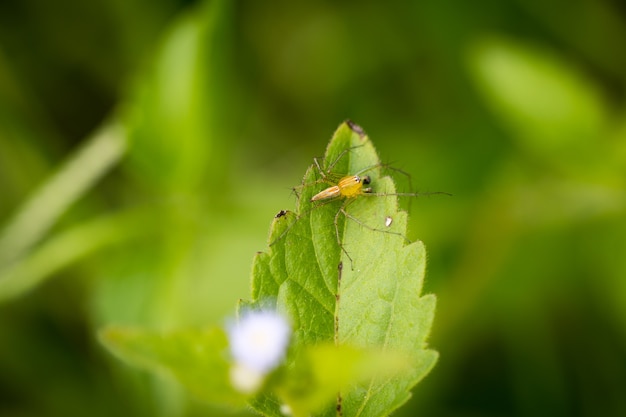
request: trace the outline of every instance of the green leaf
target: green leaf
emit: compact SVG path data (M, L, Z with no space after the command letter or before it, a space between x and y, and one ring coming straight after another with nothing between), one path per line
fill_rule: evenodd
M435 299L433 295L420 296L425 268L425 250L421 241L406 245L405 235L407 214L397 209L397 196L365 195L356 198L348 204L342 199L319 205L310 204L310 197L330 185L321 183L319 169L314 165L308 169L299 192L298 213L281 212L274 220L270 234L270 252L256 255L253 270L251 306L259 308L273 307L289 316L294 326L295 350L330 342L340 346L407 354L411 361L404 374L388 379L373 378L340 393L343 416L385 416L408 400L412 387L427 374L436 362L437 353L425 347L434 315ZM370 175L373 194L392 194L396 192L393 180L381 173L379 159L371 142L360 127L350 122L344 122L337 130L327 149L322 169L332 174L355 174ZM275 399L261 398L254 405L257 410L267 415L280 415L279 404ZM322 414L334 414L337 406L335 394ZM349 218L340 212L343 206ZM337 376L345 371L337 368Z
M140 211L128 212L104 216L78 224L54 235L49 238L22 258L5 268L0 268L0 303L17 297L32 289L61 269L103 248L131 240L144 233L148 230L145 213Z
M129 159L134 172L138 174L161 194L172 193L179 196L185 192L197 193L198 189L204 187L208 177L219 183L215 178L224 175L224 165L228 159L223 153L226 147L223 143L223 121L231 108L230 64L227 50L232 46L229 31L232 24L232 2L219 0L200 4L193 10L180 16L164 38L156 52L154 62L142 71L136 79L125 107L124 119L129 131Z
M559 151L559 158L584 150L592 151L599 145L597 140L606 130L608 123L607 107L597 88L572 65L555 54L537 47L494 37L485 39L475 44L469 56L471 74L487 103L498 117L516 133L520 143L532 151L552 157L555 151Z
M15 213L14 217L8 221L4 229L0 231L0 270L4 267L17 260L36 244L45 237L50 229L67 210L80 198L93 187L95 183L117 164L126 152L126 137L123 129L117 122L107 122L87 139L85 144L78 150L42 185L29 197Z
M360 349L349 346L337 346L332 343L326 343L307 347L293 362L294 366L286 370L281 377L281 384L274 388L283 403L289 407L291 415L295 417L305 417L323 409L328 402L329 398L335 398L341 404L338 394L350 388L354 383L368 380L372 378L389 378L403 371L410 364L409 357L392 352Z
M213 404L231 407L244 407L246 397L234 390L230 382L229 373L231 365L228 354L228 342L224 330L218 327L205 330L193 330L164 333L130 328L108 327L100 332L100 341L115 355L129 364L149 370L172 375L199 399Z

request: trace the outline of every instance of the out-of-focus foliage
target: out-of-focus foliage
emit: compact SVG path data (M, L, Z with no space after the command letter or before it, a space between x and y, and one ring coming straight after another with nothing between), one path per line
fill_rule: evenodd
M422 239L430 252L425 291L439 294L431 345L441 353L439 363L398 415L626 416L626 219L626 113L625 109L626 59L620 40L626 39L626 9L616 1L400 2L283 2L221 1L17 1L0 3L0 296L0 414L9 416L212 415L218 413L188 399L170 380L152 378L119 365L97 343L95 331L102 323L147 325L158 329L214 323L233 311L237 298L248 298L252 254L266 248L267 227L274 213L294 206L290 191L313 156L321 156L330 131L348 117L366 127L384 159L409 172L420 191L451 191L453 198L425 198L410 202L410 237ZM83 156L107 148L95 161Z

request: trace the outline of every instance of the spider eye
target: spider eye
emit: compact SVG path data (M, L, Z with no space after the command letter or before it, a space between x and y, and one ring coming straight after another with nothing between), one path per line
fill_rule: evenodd
M364 176L362 179L363 184L367 184L366 185L371 183L371 179L370 176Z

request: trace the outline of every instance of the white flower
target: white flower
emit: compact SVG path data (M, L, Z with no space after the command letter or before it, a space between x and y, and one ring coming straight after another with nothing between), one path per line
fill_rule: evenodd
M240 364L235 363L230 369L230 380L234 388L243 393L248 394L255 393L261 386L264 380L265 375Z
M272 311L251 311L243 315L239 321L228 329L231 354L237 366L245 368L252 372L264 375L275 368L284 358L291 334L291 328L284 316Z
M291 407L287 404L282 404L280 407L280 411L283 415L287 416L291 416L293 414L292 411Z

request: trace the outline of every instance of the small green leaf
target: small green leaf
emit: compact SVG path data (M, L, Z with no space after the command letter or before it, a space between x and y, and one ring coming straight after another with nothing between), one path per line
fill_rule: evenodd
M270 252L256 256L253 269L252 290L253 300L250 304L257 307L274 307L289 316L293 323L296 349L330 342L341 346L405 354L412 359L405 373L394 378L367 380L340 394L343 416L385 416L408 400L410 389L429 372L436 362L437 353L426 348L426 341L434 317L435 299L434 295L420 296L424 274L426 254L421 241L406 245L405 235L407 214L398 210L396 196L388 195L396 192L392 178L382 175L378 157L372 144L359 126L347 122L340 125L329 145L322 165L327 174L361 174L370 176L374 195L359 196L348 204L342 199L315 206L310 201L312 196L330 185L319 181L321 176L316 165L310 167L304 178L298 205L298 214L283 211L274 220L270 234ZM255 401L254 408L267 415L280 415L278 402L267 398ZM328 405L323 415L335 413L338 403ZM344 207L347 216L340 211Z
M228 354L228 341L224 330L220 328L213 328L203 331L199 330L179 331L168 333L160 333L147 330L113 327L108 327L100 332L100 341L115 355L129 364L155 372L167 373L173 376L199 399L218 405L233 407L244 407L246 397L233 389L229 377L231 365Z
M359 349L349 346L337 346L331 343L326 343L308 347L294 361L294 365L281 375L285 383L274 388L283 403L289 407L291 414L295 417L305 417L321 410L330 400L335 398L340 407L343 401L338 394L347 390L357 382L367 381L372 378L388 378L403 371L410 363L409 358L392 352L383 352L379 350L371 350Z

